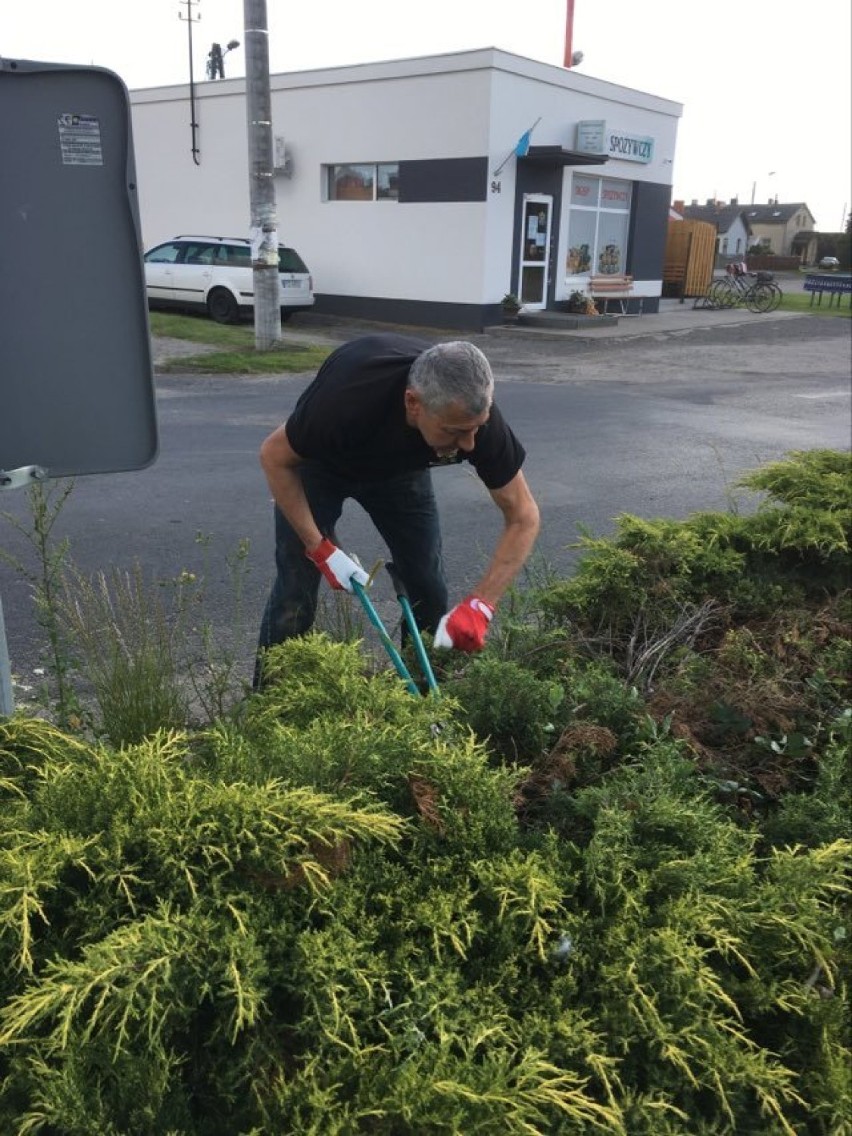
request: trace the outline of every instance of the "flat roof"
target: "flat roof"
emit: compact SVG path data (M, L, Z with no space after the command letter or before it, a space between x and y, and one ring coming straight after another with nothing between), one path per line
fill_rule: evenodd
M613 101L620 101L635 107L681 118L684 104L592 77L577 70L535 60L492 47L457 52L346 65L300 71L271 73L270 80L272 90L313 87L472 71L497 70ZM196 95L203 97L215 94L241 94L245 87L245 76L219 80L196 80L195 85ZM188 83L137 89L131 92L132 102L155 102L175 97L173 92L188 89Z

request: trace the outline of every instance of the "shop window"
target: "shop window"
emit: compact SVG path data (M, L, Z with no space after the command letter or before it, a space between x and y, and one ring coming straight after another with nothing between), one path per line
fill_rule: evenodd
M600 274L619 274L625 272L631 198L631 182L575 174L572 178L566 268L567 275Z
M327 167L327 199L331 201L357 201L398 200L398 163L351 163L342 165L331 165Z

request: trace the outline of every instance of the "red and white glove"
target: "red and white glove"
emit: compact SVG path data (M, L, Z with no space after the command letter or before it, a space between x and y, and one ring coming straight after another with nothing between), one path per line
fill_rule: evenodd
M467 597L440 620L434 638L434 647L448 649L452 648L470 653L482 650L485 644L485 637L495 609L492 605L474 595Z
M316 549L306 552L307 556L321 572L333 589L353 592L352 581L366 586L369 579L368 575L356 561L351 558L325 537Z

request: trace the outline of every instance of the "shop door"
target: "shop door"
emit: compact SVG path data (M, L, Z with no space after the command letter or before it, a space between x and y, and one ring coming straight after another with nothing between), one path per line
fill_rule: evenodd
M519 281L518 294L522 303L529 308L544 308L546 303L549 272L550 235L553 201L551 196L527 194L523 199L522 225L519 264Z

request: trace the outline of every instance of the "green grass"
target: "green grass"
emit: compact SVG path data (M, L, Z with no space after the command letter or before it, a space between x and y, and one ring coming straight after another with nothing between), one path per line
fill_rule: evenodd
M852 318L852 308L849 296L841 296L842 307L836 306L836 301L829 309L828 304L828 294L823 295L822 304L817 307L817 300L811 301L811 293L790 292L785 290L779 310L824 316L839 316L847 319Z
M191 372L236 374L295 373L315 370L329 354L330 348L287 342L285 330L280 346L270 351L258 352L254 344L254 328L249 325L222 325L204 317L158 312L150 312L151 335L185 340L219 348L219 350L167 361L159 365L158 369L163 372Z
M293 344L282 349L258 352L253 347L240 351L215 352L183 357L165 361L158 365L158 371L165 372L219 374L265 374L314 372L329 354L329 348L298 345Z
M161 336L225 347L245 348L252 347L254 343L254 334L253 327L246 323L235 325L219 324L205 316L182 315L157 311L150 311L149 318L152 335Z

